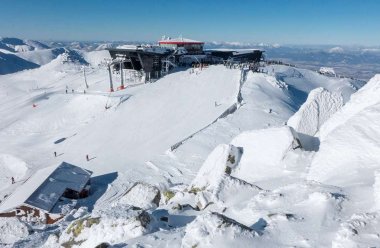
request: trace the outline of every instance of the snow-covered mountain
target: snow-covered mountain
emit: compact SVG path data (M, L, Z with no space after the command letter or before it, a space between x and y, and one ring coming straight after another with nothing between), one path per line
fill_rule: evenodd
M153 83L137 84L136 74L126 73L126 89L110 93L108 72L101 63L110 56L104 49L90 51L58 47L17 53L11 51L0 53L0 69L31 63L30 68L5 72L0 77L0 190L0 206L15 190L40 169L66 161L94 172L90 197L76 201L77 207L67 213L63 219L53 225L42 225L37 218L0 218L0 245L7 247L89 247L113 245L117 247L322 247L376 247L380 242L379 233L380 181L378 124L380 77L375 75L365 86L362 81L348 78L328 77L311 70L281 65L264 65L260 73L237 68L231 69L222 65L177 70ZM335 49L331 54L345 54L346 50ZM114 73L115 87L120 81L120 75ZM82 69L86 68L87 89ZM274 50L281 51L282 47L270 47ZM82 47L78 42L71 46Z
M264 50L266 58L270 60L279 60L296 65L302 68L317 70L321 67L332 67L339 75L362 79L367 81L378 72L380 57L380 47L339 46L333 45L314 46L288 45L272 44L256 42L238 42L216 41L205 42L205 49L247 49L258 48ZM124 45L149 44L156 44L156 41L52 41L43 42L13 38L0 38L0 53L13 53L28 61L39 65L51 60L50 57L56 57L59 50L66 49L86 52L97 51L102 51L107 48L116 47ZM19 65L18 69L12 68L3 69L3 71L14 72L31 67ZM47 51L43 52L46 48L48 51L51 47L51 54ZM35 53L37 58L33 58Z
M23 40L16 38L1 38L0 36L0 49L2 49L13 52L23 52L36 50L40 50L49 48L48 46L38 41L32 40Z

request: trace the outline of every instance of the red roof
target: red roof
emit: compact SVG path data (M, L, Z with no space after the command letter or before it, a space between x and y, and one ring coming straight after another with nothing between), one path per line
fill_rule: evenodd
M204 42L192 42L176 41L159 41L159 44L179 44L177 45L182 44L180 45L185 44L204 44Z
M180 38L172 39L168 38L170 39L164 40L159 41L159 44L175 44L179 45L190 44L204 44L204 42L202 42L194 40L184 38Z

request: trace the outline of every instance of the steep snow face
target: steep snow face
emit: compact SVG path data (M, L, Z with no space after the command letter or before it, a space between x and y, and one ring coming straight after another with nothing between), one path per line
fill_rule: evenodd
M288 121L288 125L294 128L298 132L312 136L313 136L317 133L324 122L328 120L331 116L343 106L343 98L339 94L331 93L323 88L317 88L310 92L306 101L301 107Z
M218 187L223 176L226 172L226 166L231 167L237 165L241 155L237 148L231 145L221 144L214 149L208 157L196 176L191 185L199 189L206 189L213 190Z
M243 154L238 167L232 171L231 175L249 182L253 182L277 177L282 174L284 169L283 162L288 152L299 147L297 139L294 135L294 130L288 127L282 127L280 128L274 128L244 132L232 140L232 144L237 147L243 147Z
M368 107L375 105L378 101L378 96L380 91L380 87L379 83L380 79L380 73L369 80L367 84L351 97L350 101L344 109L335 115L321 128L321 132L320 136L322 140L332 131L338 126L343 124L347 122L351 118Z
M325 123L321 130L321 143L320 150L316 155L312 163L308 177L309 179L340 186L352 186L358 184L372 186L374 178L374 173L380 166L376 161L380 161L380 143L376 141L380 140L380 75L378 75L372 79L357 93L353 95L351 101L346 104L338 113ZM372 178L372 180L367 179Z

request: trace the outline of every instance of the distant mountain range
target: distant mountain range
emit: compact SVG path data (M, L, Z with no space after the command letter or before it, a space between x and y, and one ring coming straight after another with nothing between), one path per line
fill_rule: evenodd
M323 66L333 67L338 74L367 80L375 74L380 72L380 46L376 47L345 46L327 45L284 45L263 43L214 41L205 42L205 49L243 49L256 48L265 50L265 58L273 60L279 60L296 65L300 67L309 69L316 70ZM128 44L141 44L152 45L158 43L154 41L46 41L24 40L16 38L0 38L0 56L2 68L0 74L11 73L24 69L30 69L35 68L50 61L65 52L64 48L73 51L75 50L85 52L105 50L106 49ZM12 66L6 65L5 60L9 62ZM42 50L50 50L45 52ZM12 67L10 69L5 67Z

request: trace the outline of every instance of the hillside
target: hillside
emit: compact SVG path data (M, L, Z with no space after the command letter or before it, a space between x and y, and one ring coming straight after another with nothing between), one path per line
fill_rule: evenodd
M263 73L254 73L245 69L230 69L222 65L214 65L206 68L178 70L150 84L136 84L127 76L127 89L109 93L108 71L101 64L108 55L104 50L89 52L55 48L19 53L38 64L38 68L0 76L0 130L0 196L1 202L38 170L65 161L85 168L94 172L90 197L77 202L78 208L73 210L59 223L48 226L34 225L28 226L21 220L0 218L0 243L15 247L52 246L75 244L82 247L93 247L103 242L118 246L197 247L263 246L268 247L318 247L325 246L346 247L354 244L377 245L379 176L376 138L376 109L379 80L376 76L364 88L360 81L328 77L309 70L279 65L262 67ZM83 67L85 67L89 89L84 86ZM119 85L119 75L114 74L114 84ZM11 184L10 177L14 177L17 183ZM366 153L355 148L365 147Z

